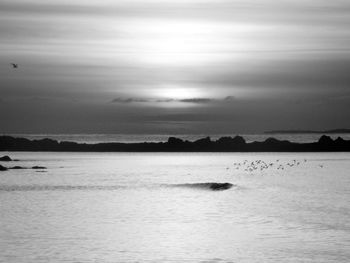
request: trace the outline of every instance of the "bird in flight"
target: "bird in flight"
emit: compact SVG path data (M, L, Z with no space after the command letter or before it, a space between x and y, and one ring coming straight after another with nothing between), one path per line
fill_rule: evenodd
M11 63L12 67L14 68L18 68L18 64L14 63Z

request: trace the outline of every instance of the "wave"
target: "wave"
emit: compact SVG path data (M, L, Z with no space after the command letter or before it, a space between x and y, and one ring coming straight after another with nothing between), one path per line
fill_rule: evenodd
M129 186L115 185L109 185L111 186L105 185L0 185L0 191L10 192L13 191L72 191L76 190L91 191L110 191L124 189L147 188L172 187L203 189L204 190L220 191L229 189L236 185L229 183L225 183L207 182L205 183L193 183L175 184L147 185L142 186L140 185Z
M171 187L180 187L191 188L195 188L207 190L217 191L226 190L231 188L236 185L229 183L221 183L211 182L207 182L205 183L194 183L176 184L170 184L166 186Z
M66 185L0 185L0 191L5 191L9 192L12 191L56 191L54 190L62 191L83 190L117 190L126 188L126 186L106 186L80 185L76 186Z

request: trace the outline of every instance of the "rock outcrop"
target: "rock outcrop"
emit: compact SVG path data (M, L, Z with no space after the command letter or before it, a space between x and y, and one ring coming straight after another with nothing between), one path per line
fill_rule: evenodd
M12 159L8 156L2 156L1 158L0 156L0 161L4 161L9 162L7 161L12 161Z
M3 167L5 166L0 165L0 171L7 171L8 169L9 168Z
M22 169L27 169L27 168L20 166L14 166L7 169L13 169L17 170Z

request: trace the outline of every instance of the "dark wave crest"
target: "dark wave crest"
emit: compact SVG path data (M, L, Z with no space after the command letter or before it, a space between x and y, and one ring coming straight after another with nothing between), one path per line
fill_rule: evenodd
M55 190L62 191L83 190L117 190L127 188L124 186L107 186L79 185L74 186L66 185L0 185L0 191L5 191L9 192L14 191L57 191Z
M196 188L200 189L217 191L230 189L231 188L236 185L229 183L221 183L211 182L207 182L205 183L194 183L178 184L168 185L166 186L173 187L181 187L192 188Z

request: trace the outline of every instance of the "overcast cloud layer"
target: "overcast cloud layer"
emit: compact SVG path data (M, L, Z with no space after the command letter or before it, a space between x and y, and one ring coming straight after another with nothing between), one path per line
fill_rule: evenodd
M330 129L350 126L350 1L346 0L252 0L238 1L218 0L214 1L194 0L93 0L87 1L1 0L0 5L0 133L7 133L181 133L228 133L257 132L274 129ZM10 63L19 63L19 69L13 69Z

